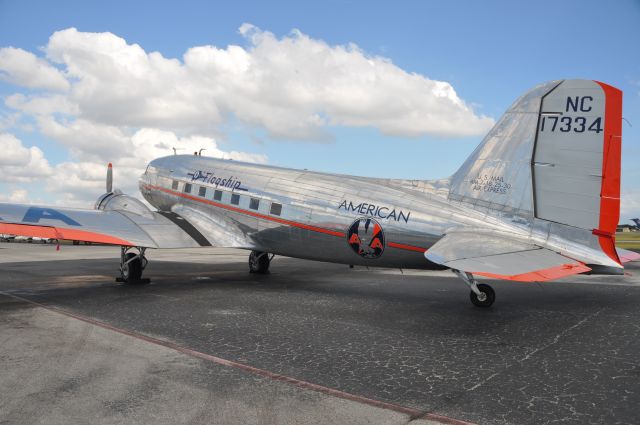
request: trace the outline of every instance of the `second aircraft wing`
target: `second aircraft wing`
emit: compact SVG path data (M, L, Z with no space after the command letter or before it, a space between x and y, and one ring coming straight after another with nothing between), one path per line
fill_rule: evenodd
M230 226L221 226L203 217L198 218L187 210L178 212L167 212L161 213L139 208L132 210L94 210L0 203L0 233L64 240L73 240L116 245L152 248L188 248L206 246L229 247L250 247L250 243Z

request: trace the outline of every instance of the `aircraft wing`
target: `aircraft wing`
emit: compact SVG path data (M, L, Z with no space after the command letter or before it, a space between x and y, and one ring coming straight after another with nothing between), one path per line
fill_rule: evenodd
M119 210L92 210L0 203L0 233L65 240L74 240L115 245L154 248L183 248L207 246L245 247L251 245L229 227L222 227L203 216L196 224L176 212L162 213L139 209L135 211Z
M430 261L455 269L478 275L494 278L518 281L546 281L590 271L589 267L580 262L547 249L505 236L467 231L458 231L447 234L425 253L425 257Z

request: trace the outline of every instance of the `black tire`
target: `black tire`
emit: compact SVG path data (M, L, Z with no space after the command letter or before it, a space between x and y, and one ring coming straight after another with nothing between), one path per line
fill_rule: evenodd
M143 270L141 258L139 257L129 262L122 267L121 273L122 281L128 284L135 284L141 280ZM136 254L131 252L126 254L125 258L127 262L128 261L136 256Z
M482 302L472 290L470 293L470 297L471 301L475 306L480 307L486 308L491 306L495 301L495 292L491 286L487 284L478 284L477 286L480 291L486 295L486 300L485 298Z
M269 269L270 263L269 255L270 254L256 251L251 251L249 258L249 269L250 273L263 274L269 273Z

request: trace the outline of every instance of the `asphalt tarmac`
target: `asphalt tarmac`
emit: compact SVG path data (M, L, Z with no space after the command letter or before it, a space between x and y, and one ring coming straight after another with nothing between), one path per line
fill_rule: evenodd
M627 267L627 276L580 276L541 285L491 281L497 295L494 307L482 310L471 305L468 288L451 273L367 269L275 257L269 275L252 275L247 272L247 252L221 249L152 251L145 275L153 281L144 287L114 284L119 258L118 248L94 246L64 246L57 252L53 246L2 243L0 253L0 423L221 423L254 424L307 423L418 424L436 423L519 424L640 424L640 262Z

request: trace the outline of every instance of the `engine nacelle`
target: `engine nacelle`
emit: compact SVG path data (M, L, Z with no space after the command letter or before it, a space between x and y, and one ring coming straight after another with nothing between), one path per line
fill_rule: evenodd
M111 211L122 211L146 217L153 219L153 213L144 203L136 198L127 195L116 189L115 191L103 194L97 200L94 208L98 210Z

